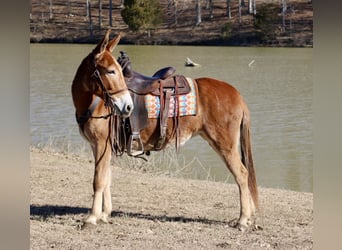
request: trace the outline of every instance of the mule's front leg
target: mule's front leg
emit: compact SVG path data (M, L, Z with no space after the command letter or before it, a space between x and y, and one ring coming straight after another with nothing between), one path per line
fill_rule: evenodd
M112 204L110 186L111 188L111 171L110 164L109 162L109 167L107 177L107 183L104 190L103 195L103 210L101 218L100 218L102 222L107 223L108 223L108 217L110 217L112 210Z
M98 150L98 149L94 152L95 158L95 170L93 184L94 195L91 213L85 221L86 224L91 224L96 225L99 220L103 222L108 222L108 216L110 215L112 208L110 188L111 178L111 169L110 167L111 151L110 147L106 146L104 150Z

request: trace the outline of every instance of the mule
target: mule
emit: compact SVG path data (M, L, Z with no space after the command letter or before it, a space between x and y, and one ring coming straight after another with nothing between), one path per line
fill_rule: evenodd
M116 118L124 119L130 116L134 108L132 100L126 86L120 65L112 55L112 52L120 40L120 34L110 41L108 30L104 37L90 54L84 58L77 70L72 86L72 95L81 135L90 143L95 160L95 170L93 184L94 194L91 213L85 220L85 225L90 224L95 225L99 222L107 222L112 210L111 193L110 189L111 183L111 158L115 156L113 143L116 131ZM234 177L239 189L240 207L240 215L236 226L243 231L253 223L254 215L258 207L258 191L251 147L251 136L250 113L246 103L236 88L226 82L206 77L193 79L197 90L197 115L179 117L178 125L180 129L179 137L176 139L175 128L175 124L172 118L168 118L165 143L170 146L178 140L181 147L193 136L199 135L206 140L222 159ZM149 118L146 126L140 133L145 152L155 150L159 137L158 119Z

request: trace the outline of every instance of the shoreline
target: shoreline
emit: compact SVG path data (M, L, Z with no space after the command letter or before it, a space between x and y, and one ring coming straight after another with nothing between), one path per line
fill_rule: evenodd
M257 216L257 223L263 230L248 229L244 234L232 226L239 215L238 185L202 180L192 180L159 175L113 166L112 194L113 206L112 216L108 224L85 230L80 230L80 225L91 207L93 164L86 158L41 150L30 147L30 184L31 189L30 212L30 236L31 249L44 249L52 247L60 249L95 249L122 248L139 249L220 249L224 248L237 249L313 249L313 193L300 192L259 187L260 199L260 210Z

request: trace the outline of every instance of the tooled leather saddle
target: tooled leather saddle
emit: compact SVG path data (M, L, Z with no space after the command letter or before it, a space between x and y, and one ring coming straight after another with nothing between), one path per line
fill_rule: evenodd
M120 55L117 61L121 65L126 84L133 100L134 108L131 116L127 119L129 124L127 125L129 138L127 144L127 153L131 156L139 156L145 153L143 144L139 132L147 126L148 118L148 112L145 103L145 96L148 94L158 96L160 101L159 126L159 138L155 146L155 150L162 150L165 146L167 123L170 106L169 107L171 97L188 94L191 90L188 82L184 76L178 75L174 75L175 71L175 67L166 67L159 70L151 77L143 75L133 70L131 62L126 52L120 50ZM179 116L175 117L176 145L177 151L179 146L178 137L179 134L178 121ZM174 99L177 103L177 98Z

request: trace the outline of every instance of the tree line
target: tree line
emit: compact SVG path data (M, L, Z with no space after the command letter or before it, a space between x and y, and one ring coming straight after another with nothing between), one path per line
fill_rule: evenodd
M120 9L122 20L127 24L129 29L134 32L143 31L147 31L157 28L159 24L166 22L163 18L163 12L167 12L172 17L172 21L168 20L169 24L175 26L180 25L179 20L182 15L184 8L190 9L194 14L194 18L193 22L194 26L201 25L203 16L202 11L206 10L210 17L206 16L206 20L211 20L214 16L214 11L219 1L207 0L166 0L162 7L161 1L153 0L110 0L106 1L102 0L84 0L83 4L86 11L90 36L93 36L94 25L101 28L104 25L113 27L113 8L115 4L115 10ZM222 0L219 7L225 6L225 13L228 19L232 19L232 9L237 9L236 18L241 25L243 15L250 15L253 19L255 28L259 29L266 37L273 33L275 28L273 23L278 21L279 14L282 17L281 26L283 32L286 32L286 14L292 10L288 6L289 0L279 0L270 2L258 3L254 0ZM41 3L48 1L49 18L53 19L53 6L55 2L61 2L57 0L35 0ZM82 4L82 1L68 0L64 3L69 9L72 4ZM229 23L224 27L222 27L222 31L227 37L230 30ZM103 11L105 5L108 23L103 24ZM307 2L312 4L312 0ZM94 18L98 21L96 24Z

